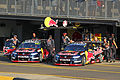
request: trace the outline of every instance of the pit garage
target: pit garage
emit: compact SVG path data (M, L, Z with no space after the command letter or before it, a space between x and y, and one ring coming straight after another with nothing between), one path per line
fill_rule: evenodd
M119 34L116 33L119 33L119 27L116 27L116 21L108 20L96 20L76 19L67 19L58 18L59 22L58 20L58 27L52 26L48 28L44 25L44 19L46 18L39 18L25 19L25 20L17 18L18 19L14 19L13 16L11 20L11 18L5 19L1 19L0 22L0 37L1 43L0 41L1 46L0 49L2 50L3 45L5 40L12 37L12 36L16 34L18 35L18 39L21 41L32 38L32 33L35 32L37 36L37 38L43 39L47 39L49 35L52 35L55 40L56 50L56 52L59 52L61 48L61 41L62 43L61 36L62 38L62 33L67 32L70 39L75 40L73 41L79 40L83 40L83 33L84 35L89 34L100 34L100 37L107 37L107 34L114 33L116 37L118 46L119 46ZM67 26L65 27L63 27L63 21L66 20L67 20ZM57 20L56 18L53 18L53 20ZM90 39L90 36L89 37Z

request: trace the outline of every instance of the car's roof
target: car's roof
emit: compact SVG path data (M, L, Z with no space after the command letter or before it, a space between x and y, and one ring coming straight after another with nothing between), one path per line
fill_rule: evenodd
M85 43L73 43L68 45L74 45L85 46L87 44Z

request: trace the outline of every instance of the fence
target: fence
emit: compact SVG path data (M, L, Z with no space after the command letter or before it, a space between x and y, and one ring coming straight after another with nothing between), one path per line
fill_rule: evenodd
M43 17L49 16L56 17L60 17L77 18L87 18L104 19L118 19L119 21L120 17L120 0L0 0L0 14L3 15L3 14L6 15L10 15L27 16L38 16L42 17L45 16Z

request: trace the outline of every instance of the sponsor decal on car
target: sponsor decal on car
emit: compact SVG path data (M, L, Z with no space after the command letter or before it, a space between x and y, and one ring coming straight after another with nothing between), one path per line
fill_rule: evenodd
M70 61L70 59L60 59L60 61Z
M29 58L29 56L18 56L18 58Z

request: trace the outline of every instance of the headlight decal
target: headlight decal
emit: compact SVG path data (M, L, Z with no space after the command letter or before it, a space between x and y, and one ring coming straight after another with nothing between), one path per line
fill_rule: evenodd
M80 56L73 56L73 58L80 58Z
M57 56L56 54L56 58L59 58L58 54Z
M14 52L11 54L18 55L16 54L18 53Z
M37 55L39 53L31 53L31 55Z

